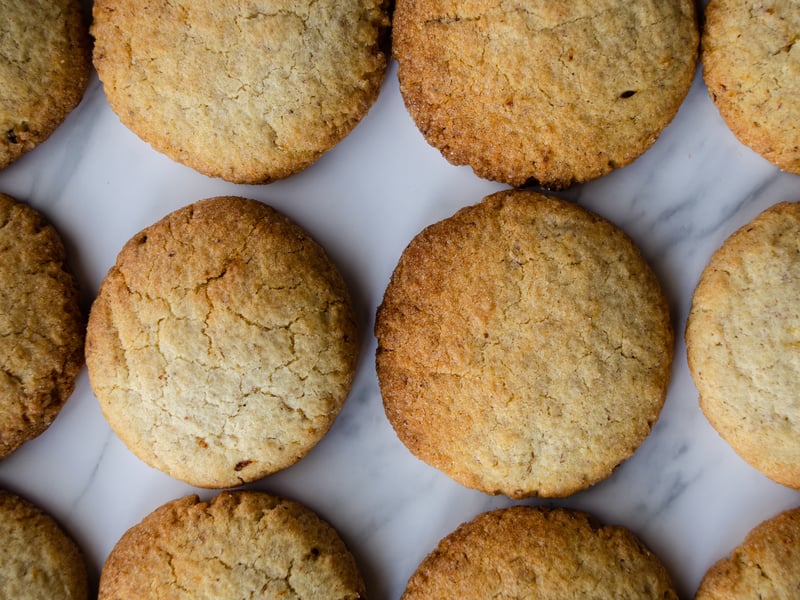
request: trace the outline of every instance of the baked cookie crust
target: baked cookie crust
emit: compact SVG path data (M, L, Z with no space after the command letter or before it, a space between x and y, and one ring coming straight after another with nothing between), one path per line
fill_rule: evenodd
M794 509L784 512L760 524L749 533L743 542L727 557L720 560L705 574L694 600L724 600L732 598L794 598L800 588L800 576L796 568L800 560L800 510Z
M584 0L565 2L558 0L516 0L512 2L421 0L397 0L393 21L393 53L398 62L400 87L406 106L424 137L454 165L470 165L478 176L519 186L533 179L546 188L556 189L593 179L629 163L649 148L676 113L692 83L697 61L698 33L694 3L690 0Z
M350 297L343 279L322 248L291 220L258 201L222 196L198 202L178 210L134 236L123 248L102 284L89 316L86 355L91 385L112 428L133 453L152 466L195 486L228 487L255 480L299 461L326 433L343 405L354 376L358 339Z
M54 519L30 502L6 490L0 490L0 589L5 598L20 600L36 600L44 598L55 598L67 600L89 600L87 567L83 554L77 545L62 529Z
M699 394L700 407L714 428L744 460L777 482L800 490L800 412L796 402L800 371L800 316L797 309L797 299L800 295L800 204L784 202L769 208L730 236L711 257L694 292L685 334L689 367Z
M51 425L74 390L76 378L83 364L84 321L79 306L78 285L67 263L66 252L60 236L39 211L0 193L0 458L10 455L25 442L38 436Z
M354 559L335 530L309 509L293 501L254 491L223 492L209 502L201 502L195 495L170 502L157 509L123 535L110 554L101 573L99 600L158 599L275 598L302 598L310 600L366 600L364 584Z
M224 0L147 0L95 0L94 5L94 62L111 106L125 125L162 153L205 174L240 183L264 183L291 175L314 162L353 129L377 98L388 62L382 47L389 22L384 0Z
M90 51L91 45L87 25L84 21L79 0L0 0L0 12L3 16L3 23L0 29L0 168L5 167L49 137L81 100L88 82L91 64Z
M466 600L492 598L540 598L546 600L569 598L600 598L678 600L669 575L659 559L628 530L619 526L602 526L586 513L565 509L518 506L482 514L444 538L410 578L402 600L437 598L462 598Z
M727 125L740 141L783 170L800 175L800 46L794 45L800 33L800 6L796 0L712 0L706 7L702 49L703 76L712 99Z
M377 314L375 332L378 342L376 365L386 413L398 436L414 455L465 485L492 494L502 493L512 497L568 495L604 479L641 444L658 417L665 398L673 350L673 338L668 308L658 281L630 239L615 225L573 204L524 190L497 193L422 231L411 241L398 262Z

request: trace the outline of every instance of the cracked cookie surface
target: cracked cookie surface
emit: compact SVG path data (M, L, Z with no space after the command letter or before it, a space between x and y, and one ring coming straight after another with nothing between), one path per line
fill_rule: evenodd
M490 598L534 598L546 600L559 600L563 598L598 598L678 600L666 568L629 530L619 526L602 526L586 513L565 509L518 506L482 514L441 540L437 547L421 564L409 581L402 599L445 598L481 599Z
M730 236L711 257L694 292L685 334L689 367L699 394L700 407L714 428L744 460L777 482L800 490L800 411L797 406L797 388L800 381L800 312L796 303L800 293L800 203L783 202L769 208Z
M387 63L382 47L389 23L384 0L202 0L146 0L97 0L94 4L94 62L111 106L124 124L159 151L207 175L242 183L262 183L287 176L313 163L352 130L377 98Z
M398 62L401 91L409 112L426 139L454 164L471 166L478 176L519 186L532 179L553 190L595 178L631 162L649 148L676 113L691 85L697 60L698 35L694 4L691 0L582 0L565 3L559 0L515 0L511 2L424 0L397 0L393 21L393 53Z
M309 509L294 501L254 491L223 492L209 502L200 502L195 495L170 502L157 509L125 533L109 555L101 575L99 600L156 599L161 600L239 598L276 598L316 600L366 600L363 582L354 559L335 530Z
M6 166L49 137L81 99L89 79L90 65L90 41L87 27L83 20L79 0L0 0L0 13L4 18L0 30L0 168Z
M50 426L73 391L76 378L83 364L84 323L79 306L77 283L67 264L65 248L59 235L38 211L8 196L0 195L0 458L7 456L27 441L37 436Z
M572 204L530 192L499 192L420 232L403 252L386 291L376 319L377 370L386 413L402 442L418 457L470 488L512 496L566 496L607 477L620 462L629 457L647 436L664 403L672 355L673 338L667 305L657 280L629 238L613 224Z
M91 385L112 428L132 451L148 464L191 484L206 487L230 487L259 478L297 462L325 435L344 403L354 375L358 339L347 285L320 246L286 217L260 202L233 197L222 197L201 201L178 210L134 236L124 247L101 286L89 317L86 355Z
M706 8L702 48L703 76L711 96L725 122L740 141L783 170L800 175L800 46L796 44L800 31L800 4L795 0L712 0Z
M796 567L800 559L800 510L793 508L763 522L750 531L743 542L727 557L714 564L705 575L695 596L695 600L725 600L733 598L767 598L784 599L795 598L800 587L800 576Z
M4 598L19 600L34 600L48 598L70 600L87 600L89 596L87 568L82 552L75 543L50 516L28 501L8 491L0 490L0 589Z

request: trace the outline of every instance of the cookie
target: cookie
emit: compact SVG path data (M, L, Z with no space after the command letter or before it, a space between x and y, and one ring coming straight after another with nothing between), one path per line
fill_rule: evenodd
M336 600L362 600L366 598L364 584L354 559L334 529L309 509L294 501L254 491L223 492L209 502L201 502L195 495L175 500L160 507L126 532L112 550L102 570L99 595L99 600L210 598L294 598Z
M299 461L326 433L343 405L354 375L358 339L349 293L339 273L320 246L292 221L260 202L234 197L221 197L200 201L175 211L139 233L124 246L102 284L89 316L86 353L90 382L108 422L128 448L148 464L190 484L205 487L230 487L260 478Z
M89 596L87 568L82 552L75 543L62 529L53 518L28 501L5 490L0 490L0 589L3 597L18 600L31 600L45 598L55 598L67 600L87 600Z
M732 598L776 598L795 598L800 587L800 574L796 568L800 558L800 510L794 509L782 513L760 524L749 533L742 544L727 557L720 560L706 573L695 596L696 600L720 600Z
M389 23L384 0L306 0L291 3L277 0L233 0L221 3L216 0L150 0L144 5L138 0L95 0L93 9L94 61L109 102L123 124L162 153L205 174L240 183L264 183L287 176L308 166L347 135L366 113L377 97L388 62L382 47Z
M794 0L712 0L706 7L702 47L703 76L710 95L727 125L740 141L783 170L800 175L800 68L800 47L795 48L795 42L800 34L800 4Z
M533 180L547 188L557 189L596 178L631 162L651 146L676 113L691 85L697 61L698 32L694 4L691 0L582 0L565 3L559 0L445 2L441 0L397 0L393 21L393 54L397 60L400 88L407 108L426 140L455 165L469 165L478 176L519 186Z
M800 294L800 203L780 203L768 209L730 236L711 257L695 290L685 333L689 368L699 393L700 406L711 424L744 460L777 482L800 490L800 410L796 404L797 388L800 383L800 315L797 309L797 299Z
M377 371L386 414L400 439L416 456L466 486L517 498L528 496L566 496L609 476L614 468L633 453L648 434L664 403L672 356L673 337L667 304L656 278L630 239L618 227L574 204L527 191L498 192L419 233L405 249L392 276L376 318Z
M79 0L0 0L0 14L4 15L0 29L0 168L5 167L49 137L81 100L88 82L90 70L90 40L87 27L84 21Z
M516 506L483 514L464 524L442 540L431 554L427 556L410 579L402 599L443 598L481 599L488 598L526 598L559 599L564 598L677 599L670 577L658 558L624 527L601 525L585 513L566 509L550 509L539 507Z
M41 434L50 426L73 391L76 378L83 364L84 323L79 306L77 282L69 269L64 246L58 233L37 210L0 193L0 458L9 455L27 441Z

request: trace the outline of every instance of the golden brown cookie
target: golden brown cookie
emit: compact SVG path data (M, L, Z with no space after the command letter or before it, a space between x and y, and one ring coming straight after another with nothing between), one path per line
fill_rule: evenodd
M101 286L89 318L86 353L91 385L111 426L131 451L150 465L196 486L227 487L254 480L297 462L324 436L344 403L354 375L358 339L351 302L344 281L321 247L285 216L254 200L223 196L201 201L177 210L133 237L123 248Z
M706 573L695 596L696 600L750 599L759 600L797 598L800 587L800 573L796 567L800 562L800 510L794 509L782 513L760 524L749 533L742 544L727 557L720 560Z
M656 278L630 239L612 223L570 203L523 190L497 193L420 232L403 252L378 311L375 332L378 341L377 370L386 413L401 440L416 456L468 487L513 497L569 495L608 476L616 466L631 455L648 434L664 402L671 364L673 340L667 305Z
M195 495L164 504L125 533L111 552L101 573L99 600L160 599L275 598L301 598L309 600L364 600L366 596L364 584L354 559L334 529L309 509L293 501L254 491L222 492L210 502L200 502Z
M800 32L800 4L795 0L713 0L706 6L706 20L702 41L703 76L711 96L725 122L740 141L783 170L800 175L800 46L794 46Z
M700 406L712 425L743 459L779 483L800 489L800 410L796 401L800 375L800 314L796 305L800 292L800 203L780 203L768 209L729 237L713 255L703 273L694 294L685 334L689 367L700 396Z
M397 0L393 23L393 53L398 62L400 86L407 108L426 139L452 163L471 166L478 176L520 186L532 178L548 188L560 188L595 178L629 163L649 148L676 113L691 85L697 60L698 34L694 4L691 0L585 0L566 2L559 0L489 1Z
M593 598L678 600L665 566L628 530L619 526L602 526L585 513L566 509L548 509L540 507L517 506L482 514L444 538L410 578L403 599L456 598L467 600L493 598L530 598L558 600L566 598Z
M287 176L308 166L347 135L366 113L378 94L388 61L381 47L389 23L384 0L308 0L289 2L282 0L150 0L144 5L138 0L95 0L92 33L95 37L94 61L110 104L123 123L157 150L205 174L240 183L263 183Z
M88 600L88 580L86 563L82 553L75 543L50 516L28 501L5 490L0 490L0 594L4 598L18 600L58 599L69 600Z
M81 100L88 81L90 69L90 40L87 26L84 21L79 0L0 0L0 12L2 19L0 26L0 169L9 164L47 138Z
M0 193L0 458L7 456L25 442L37 436L50 426L73 391L76 377L83 364L84 321L79 308L77 283L68 266L64 246L57 232L38 211Z

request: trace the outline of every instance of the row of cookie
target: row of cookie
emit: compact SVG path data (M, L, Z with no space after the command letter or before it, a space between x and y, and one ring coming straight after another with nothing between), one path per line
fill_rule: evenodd
M366 588L357 563L333 527L308 508L292 500L254 491L225 491L206 503L191 495L164 504L128 530L115 545L101 570L99 600L162 598L180 592L180 597L243 598L253 596L340 600L365 600ZM626 527L601 525L586 513L567 509L517 506L481 514L442 539L409 579L403 600L420 598L575 597L678 599L670 577L662 562ZM89 598L87 568L80 549L50 516L20 497L0 489L0 587L7 597L42 597L84 600ZM708 570L694 598L790 597L800 583L795 567L800 553L800 508L780 514L754 528L740 546Z
M470 165L479 176L518 186L533 180L550 189L594 179L629 163L648 149L675 115L691 85L698 56L699 33L693 0L664 0L499 3L486 0L459 6L437 1L399 0L391 18L392 52L399 65L400 89L408 109L424 137L452 163ZM220 3L204 1L150 2L143 11L137 0L96 0L93 7L94 62L110 105L125 125L159 151L207 175L245 183L264 183L293 174L311 164L351 131L374 103L385 75L390 15L384 0L295 1L290 10L244 2ZM800 174L796 94L798 59L792 48L800 24L794 4L714 0L708 6L702 58L709 90L723 117L740 139L783 169ZM9 57L0 86L0 169L47 137L79 100L88 81L90 40L81 19L78 0L37 0L22 7L10 1L2 4L10 46L0 54Z

